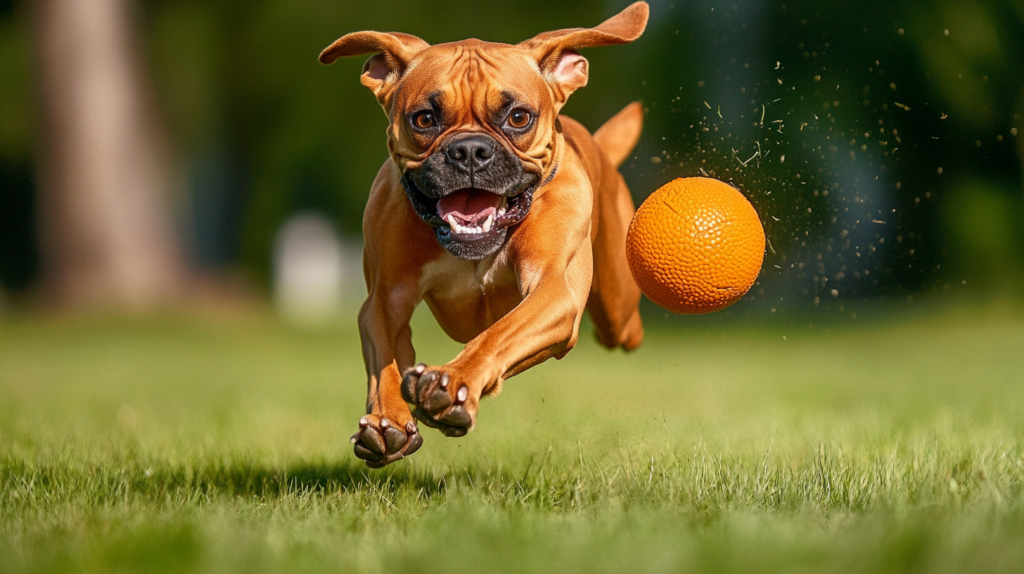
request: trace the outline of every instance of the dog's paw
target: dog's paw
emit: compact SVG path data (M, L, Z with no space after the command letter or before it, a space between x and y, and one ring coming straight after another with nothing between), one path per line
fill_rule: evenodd
M408 456L417 451L423 445L423 438L418 432L415 422L410 421L401 429L387 418L383 418L371 414L361 418L359 422L359 430L351 437L350 441L354 446L354 452L357 457L365 461L370 468L379 468Z
M403 398L415 407L413 415L426 425L437 429L447 436L460 437L468 433L474 425L477 408L477 398L470 396L470 388L442 369L429 368L424 364L420 364L405 373L401 389Z

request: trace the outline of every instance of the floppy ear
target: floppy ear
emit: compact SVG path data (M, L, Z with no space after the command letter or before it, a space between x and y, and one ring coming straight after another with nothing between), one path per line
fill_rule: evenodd
M372 91L382 105L411 60L421 51L429 47L428 43L413 35L395 32L387 33L371 31L362 31L348 34L340 38L322 51L318 60L323 64L330 64L341 57L359 55L378 52L364 64L360 82Z
M649 14L648 5L643 1L634 3L618 14L593 28L576 28L545 32L518 44L517 47L531 51L539 66L541 72L556 91L557 103L560 107L572 92L586 85L588 78L588 61L576 51L582 48L629 43L638 38L645 29Z

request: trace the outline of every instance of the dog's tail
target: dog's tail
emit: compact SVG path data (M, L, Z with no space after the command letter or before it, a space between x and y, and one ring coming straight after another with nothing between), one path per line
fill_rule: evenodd
M606 122L594 133L593 137L599 147L606 155L617 169L628 157L636 145L642 132L643 122L643 108L639 102L632 102Z

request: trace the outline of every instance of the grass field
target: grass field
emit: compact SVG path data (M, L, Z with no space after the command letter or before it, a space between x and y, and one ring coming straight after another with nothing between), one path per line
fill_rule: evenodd
M683 331L651 330L645 347L633 355L604 352L587 335L564 361L550 362L508 382L501 397L483 403L477 429L463 439L447 439L428 429L420 453L383 471L368 471L352 455L348 439L361 412L365 385L356 332L349 325L315 332L290 330L267 317L125 321L15 319L0 323L0 572L610 572L1024 572L1024 320L1019 312L943 312L900 320L855 322L830 329L707 326ZM423 360L441 362L456 350L422 314L415 323L415 338Z

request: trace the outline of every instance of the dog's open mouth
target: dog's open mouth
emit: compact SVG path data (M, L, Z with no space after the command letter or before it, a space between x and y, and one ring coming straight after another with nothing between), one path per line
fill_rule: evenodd
M512 193L499 193L475 187L456 189L437 198L422 192L408 173L403 179L405 189L414 210L421 219L433 228L439 243L450 252L460 258L471 260L480 260L501 248L513 227L525 219L531 209L535 178L526 179Z
M427 223L436 229L440 235L444 235L458 241L472 241L498 232L521 222L529 212L532 201L532 188L511 197L476 188L463 189L450 193L439 199L430 198L406 180L408 194L418 215Z
M483 190L470 188L457 191L443 197L437 201L436 212L442 222L442 227L447 226L451 238L462 241L470 241L487 235L492 232L518 223L525 214L523 207L529 203L524 200L523 194L510 198Z

